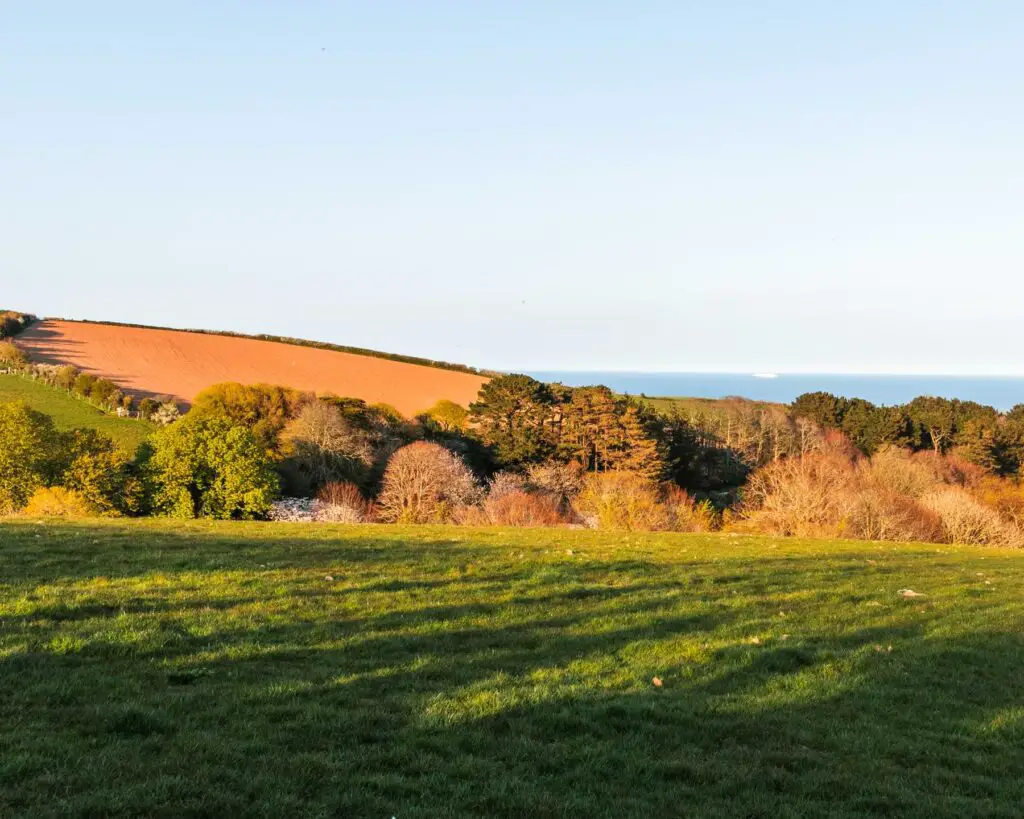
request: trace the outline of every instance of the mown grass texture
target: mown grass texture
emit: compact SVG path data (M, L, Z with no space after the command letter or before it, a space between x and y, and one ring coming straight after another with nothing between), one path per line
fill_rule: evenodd
M1019 816L1024 799L1024 655L1021 554L1005 550L697 535L614 534L576 531L189 523L151 521L63 523L10 521L0 530L0 816L351 816L356 817L619 816Z
M78 428L94 429L112 438L118 446L133 455L140 444L157 429L156 425L144 420L117 417L106 413L63 390L23 376L11 374L0 374L0 402L21 400L28 404L30 408L51 417L59 430L67 430Z

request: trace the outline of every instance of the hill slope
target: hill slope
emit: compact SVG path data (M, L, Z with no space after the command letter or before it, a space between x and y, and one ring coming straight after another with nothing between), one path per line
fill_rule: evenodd
M134 453L140 443L157 429L155 425L143 420L116 417L103 412L80 399L68 394L62 390L18 375L0 374L0 401L21 400L28 404L31 408L52 418L57 428L61 430L84 428L94 429L107 435L129 453Z
M446 398L466 406L476 398L484 376L349 353L227 335L44 319L17 336L17 342L34 362L71 364L84 371L114 381L120 388L137 395L167 394L187 404L203 389L218 382L271 383L319 393L330 393L390 404L410 416Z
M36 816L671 817L1017 817L1024 801L1024 698L1021 553L992 549L702 536L421 527L345 527L151 521L58 524L0 522L0 671L10 682L0 695L1 816ZM899 591L910 585L924 597L905 599Z

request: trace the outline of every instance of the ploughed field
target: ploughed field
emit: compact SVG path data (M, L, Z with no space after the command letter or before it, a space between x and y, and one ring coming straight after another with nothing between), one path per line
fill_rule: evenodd
M994 549L698 535L613 534L576 531L186 523L149 520L70 523L4 522L0 531L0 816L540 816L823 816L1016 817L1024 803L1024 554Z
M465 406L475 399L484 380L483 376L355 354L246 338L167 330L53 320L44 320L29 327L16 340L34 363L70 364L81 370L114 382L123 390L139 395L167 395L187 404L205 388L220 382L269 383L307 391L359 398L371 403L389 403L409 417L445 398Z

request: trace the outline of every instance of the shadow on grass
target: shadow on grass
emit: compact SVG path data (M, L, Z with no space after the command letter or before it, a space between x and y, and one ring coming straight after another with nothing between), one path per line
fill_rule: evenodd
M749 641L778 606L766 591L827 590L850 579L807 558L766 559L748 574L727 559L670 566L632 557L580 560L522 564L493 548L479 576L451 568L477 559L470 540L433 536L411 549L361 533L329 544L331 561L351 567L354 586L311 590L311 579L270 577L262 591L208 596L201 585L155 585L115 604L89 598L45 605L4 620L5 633L27 642L0 660L0 815L212 816L638 816L1019 816L1024 794L1024 639L1012 622L984 618L996 604L973 603L972 615L987 626L970 631L959 613L904 606L891 616L853 607L848 621L792 622L793 637ZM155 572L260 571L259 558L276 555L283 569L323 567L325 543L296 537L246 544L231 536L135 531L148 545L118 542L132 530L105 530L64 528L58 544L41 555L30 526L2 557L8 579L113 577L133 579ZM520 592L493 600L492 590L508 585Z

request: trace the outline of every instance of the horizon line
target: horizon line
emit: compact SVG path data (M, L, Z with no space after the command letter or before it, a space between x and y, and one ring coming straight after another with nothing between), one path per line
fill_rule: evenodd
M839 376L945 378L1005 378L1024 379L1024 373L961 373L939 372L888 372L866 371L771 371L770 375L778 377L795 376ZM711 375L738 376L754 378L766 375L769 371L737 370L638 370L616 369L573 369L525 368L523 373L550 374L659 375Z

